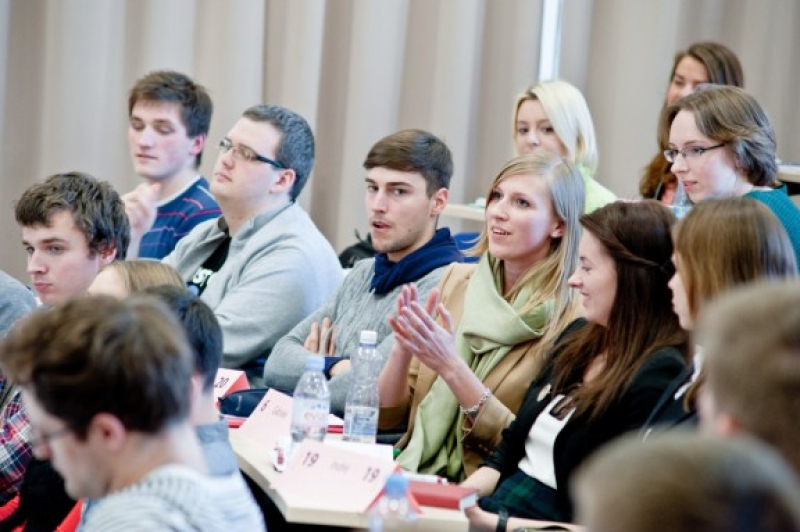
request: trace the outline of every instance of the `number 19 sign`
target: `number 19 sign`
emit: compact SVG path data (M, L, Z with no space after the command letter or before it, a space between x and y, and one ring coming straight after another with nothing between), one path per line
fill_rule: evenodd
M387 478L397 467L395 463L352 452L311 440L305 440L297 448L285 472L273 482L273 487L289 507L323 510L334 510L353 513L363 513L375 499L383 488Z

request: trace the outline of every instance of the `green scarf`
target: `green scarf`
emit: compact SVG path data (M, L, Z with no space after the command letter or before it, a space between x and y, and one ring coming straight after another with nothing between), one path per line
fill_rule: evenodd
M529 302L532 292L527 288L522 290L511 304L502 298L502 271L498 260L486 253L481 259L466 289L463 316L455 335L455 350L480 380L484 381L494 367L517 345L543 336L552 313L552 302L546 302L521 315L520 310ZM454 481L462 480L463 474L463 459L461 429L463 418L457 400L444 380L439 376L417 409L414 429L408 444L397 457L397 462L406 470L443 475Z

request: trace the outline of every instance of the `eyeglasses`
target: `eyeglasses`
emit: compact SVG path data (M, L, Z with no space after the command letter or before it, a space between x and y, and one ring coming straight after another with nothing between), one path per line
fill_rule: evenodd
M694 159L698 158L706 152L712 150L725 146L727 143L723 143L709 147L690 146L680 150L672 149L668 149L663 151L664 156L668 162L673 163L675 162L678 154L680 154L686 159Z
M29 441L30 447L34 449L45 445L49 445L52 440L60 438L70 433L72 428L65 426L61 428L48 433L42 432L36 429L32 429L31 437Z
M280 163L272 159L260 155L250 148L242 145L234 145L229 139L225 138L219 142L218 147L221 153L226 153L230 150L232 150L234 158L243 162L254 162L256 161L272 165L275 169L285 169L286 167Z

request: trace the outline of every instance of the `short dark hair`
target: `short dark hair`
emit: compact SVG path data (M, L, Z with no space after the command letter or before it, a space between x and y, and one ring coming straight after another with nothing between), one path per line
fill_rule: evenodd
M116 259L123 260L126 255L130 239L130 228L124 205L119 195L108 182L99 181L89 174L78 172L68 172L50 176L43 182L34 184L25 191L15 205L15 215L17 223L23 227L38 225L50 226L52 215L58 212L65 211L72 213L75 224L85 237L90 250L95 254L113 247L116 249Z
M185 288L169 285L161 285L144 288L143 293L155 296L164 303L175 313L182 325L192 349L194 357L194 371L203 378L203 391L208 392L212 389L222 356L223 350L223 337L221 328L217 319L210 307L197 296Z
M108 296L96 296L73 299L49 309L37 311L18 322L0 345L0 365L7 376L29 390L48 413L62 420L81 439L85 438L90 424L97 414L108 413L119 419L127 430L156 434L173 422L188 419L190 405L191 351L182 329L173 313L153 297L135 295L124 301Z
M368 170L378 167L404 172L419 172L426 181L426 192L429 197L442 188L449 188L453 170L453 162L450 150L443 141L431 133L417 129L406 129L382 138L371 148L364 161L363 167Z
M244 111L242 116L256 122L268 122L280 132L280 141L275 154L276 161L286 168L291 169L295 172L295 179L290 195L292 200L296 199L302 191L308 179L314 164L315 156L315 142L313 133L308 123L303 117L288 109L280 106L262 104L251 107Z
M169 102L179 104L181 119L189 137L195 137L208 134L213 110L213 103L205 88L184 74L169 70L162 70L149 73L137 81L130 91L128 100L129 116L132 114L134 105L139 101L156 102ZM202 151L195 156L195 168L199 167L202 159Z

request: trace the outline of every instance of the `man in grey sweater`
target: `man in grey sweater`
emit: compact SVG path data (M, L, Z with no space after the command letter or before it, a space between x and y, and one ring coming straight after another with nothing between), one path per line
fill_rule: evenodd
M224 340L222 367L244 369L254 386L260 384L264 361L278 340L325 301L339 286L343 275L335 252L307 214L295 201L305 185L314 162L314 136L306 121L294 112L278 106L260 105L248 108L219 144L220 149L210 187L222 211L222 217L201 223L182 239L164 262L176 268L188 283L213 310L222 328Z
M357 350L360 330L376 330L378 337L378 351L384 362L391 349L393 338L387 319L394 311L397 298L404 284L415 282L423 299L437 284L445 266L462 258L447 228L436 231L438 217L447 203L453 166L450 150L439 138L422 130L404 130L381 139L370 150L363 165L366 170L365 203L373 246L378 253L374 259L360 260L354 267L336 293L278 342L267 361L264 371L265 385L291 393L302 374L306 357L310 354L326 355L326 373L329 377L332 412L342 416L352 375L349 357Z

